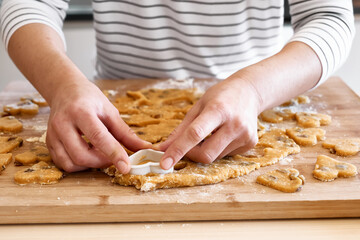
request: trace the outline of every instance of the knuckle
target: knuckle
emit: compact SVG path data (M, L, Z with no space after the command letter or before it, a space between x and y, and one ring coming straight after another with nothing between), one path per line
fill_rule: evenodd
M194 142L200 142L204 137L205 139L204 133L205 135L204 129L199 125L194 125L190 127L188 131L190 139Z
M217 115L222 119L228 119L230 116L230 111L228 109L228 105L221 101L213 101L209 106L209 110L214 113L215 117Z
M78 153L76 153L72 160L74 163L75 164L79 166L86 166L87 162L87 158L82 155Z
M98 129L94 129L87 135L89 136L87 136L92 144L98 147L99 147L99 144L100 146L102 142L105 138L104 132Z
M233 130L237 131L242 129L246 127L244 123L242 123L244 122L239 119L241 118L234 118L232 121L232 126Z
M64 120L63 122L62 118L57 115L55 115L52 119L50 125L51 123L51 126L56 132L61 131L63 124Z

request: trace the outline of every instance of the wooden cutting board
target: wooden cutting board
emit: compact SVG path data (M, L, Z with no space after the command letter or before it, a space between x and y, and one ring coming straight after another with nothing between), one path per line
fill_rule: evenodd
M35 185L19 186L13 182L13 174L22 167L15 167L12 163L0 176L0 224L35 223L111 222L175 221L194 220L274 219L283 218L315 218L360 217L360 175L346 179L339 179L327 183L318 181L311 176L317 154L325 154L353 164L360 168L360 154L353 157L343 158L330 154L328 150L322 148L318 145L314 147L302 147L301 153L290 157L286 162L263 168L248 175L213 185L176 189L158 190L153 192L143 193L131 187L122 187L111 183L109 177L100 172L81 172L68 175L58 184L46 186ZM332 78L315 90L308 93L312 100L312 106L320 112L330 114L333 118L333 123L326 127L327 137L360 137L360 99L338 78ZM300 192L290 194L281 192L256 184L255 180L258 175L278 167L296 167L306 178L306 183ZM42 108L39 114L32 118L21 117L25 130L19 135L25 139L41 136L46 126L49 108ZM101 81L97 84L104 89L114 89L122 93L128 89L139 89L145 87L170 87L154 80L128 81ZM0 97L0 105L16 101L25 94L20 88L15 87L14 91L1 92ZM22 152L37 143L25 142L24 146L13 152L15 154ZM200 85L193 85L204 87L211 85L214 81L199 81ZM181 87L185 84L172 82L172 86Z

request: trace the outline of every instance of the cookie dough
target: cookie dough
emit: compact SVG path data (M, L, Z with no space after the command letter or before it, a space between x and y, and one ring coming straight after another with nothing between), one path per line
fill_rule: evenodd
M318 155L317 159L313 173L314 178L315 178L322 181L332 181L339 177L352 177L356 175L357 173L357 167L352 164L339 161L327 156L323 155Z
M350 138L346 139L328 139L321 144L325 148L330 149L330 152L340 156L352 156L357 154L360 150L360 138Z
M22 146L23 142L23 140L21 137L11 136L0 136L0 154L3 153L8 153L14 149L20 146Z
M165 174L156 174L152 173L145 175L138 175L122 174L118 173L114 167L110 167L104 171L111 176L114 176L113 182L123 186L133 186L142 191L149 191L157 189L194 186L212 184L222 182L228 179L237 177L248 174L260 167L259 163L238 160L230 159L220 159L209 165L205 165L200 163L196 163L188 160L182 160L175 165L173 173Z
M37 184L44 184L44 185L57 183L64 176L62 171L61 171L53 165L49 163L43 162L42 161L26 169L22 170L19 171L15 173L14 178L15 183L22 185L34 183Z
M6 166L9 165L12 159L12 153L7 153L3 154L0 154L0 175L2 171L6 169L4 168L8 167Z
M279 169L272 171L270 171L264 174L257 177L256 182L258 183L269 187L280 191L289 193L293 193L297 191L300 191L302 187L305 183L305 177L302 175L300 175L298 170L293 168L289 168L287 169Z
M291 138L298 144L301 146L311 146L316 145L318 141L326 139L325 138L325 133L327 132L323 129L317 128L307 128L293 127L295 128L286 129L286 131L287 135Z
M34 146L28 151L15 155L15 165L31 165L37 162L43 161L46 162L51 162L51 157L49 152L47 148L42 146Z
M17 133L22 131L23 127L23 124L17 119L13 116L8 116L0 118L0 131L5 132Z
M3 109L3 111L12 115L25 114L29 115L33 115L37 114L39 110L39 106L31 101L30 100L26 100L17 103L5 105Z
M331 122L331 116L324 114L319 113L301 112L297 112L295 115L298 125L305 128L317 127L329 125Z

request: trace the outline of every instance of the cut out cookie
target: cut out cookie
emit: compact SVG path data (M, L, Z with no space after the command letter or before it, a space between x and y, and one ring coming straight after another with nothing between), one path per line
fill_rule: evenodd
M317 160L313 174L314 178L315 178L322 181L332 181L339 177L351 177L356 175L357 174L357 170L356 166L352 165L352 164L339 161L324 155L318 155Z
M295 142L295 141L290 138L286 135L286 131L284 129L274 128L262 135L257 144L257 146L264 147L268 147L277 149L287 154L287 155L299 153L300 151L300 147Z
M44 98L38 93L33 93L35 94L27 95L25 96L20 99L22 101L30 100L31 101L41 107L49 106L48 105L48 104Z
M39 106L36 104L35 104L29 100L25 100L14 104L9 104L4 106L4 112L6 112L12 115L24 114L33 115L37 114L39 110Z
M351 138L347 139L328 139L321 144L325 148L330 149L330 152L340 156L351 156L357 154L360 150L360 138Z
M272 165L276 163L283 158L287 156L287 152L272 148L265 148L255 147L255 148L249 151L242 155L236 155L231 158L238 160L249 161L259 163L261 167Z
M262 175L258 176L256 182L258 183L269 187L283 192L292 193L298 191L300 191L305 182L305 177L302 175L300 175L298 170L291 168L287 169L280 169L268 172Z
M310 103L310 98L307 96L303 95L299 95L299 96L286 102L280 105L283 106L292 106L302 104L306 104Z
M318 140L324 140L326 131L324 129L316 128L307 128L293 127L295 128L286 129L286 131L287 135L291 138L298 144L302 146L312 146L316 144Z
M7 153L20 146L22 146L23 142L23 139L19 137L7 136L0 136L0 153Z
M7 132L17 133L22 131L23 127L22 123L14 117L12 116L8 116L0 118L0 131Z
M277 111L273 109L269 109L264 111L260 114L261 121L262 120L266 122L275 123L279 123L283 121L283 117L277 114Z
M39 162L31 167L24 170L21 170L15 173L14 178L15 182L18 184L22 185L34 183L39 184L53 184L58 182L64 176L62 171L61 171L53 165L45 162Z
M112 181L115 183L125 186L134 186L142 191L149 191L157 189L194 186L212 184L222 182L228 179L233 178L247 174L261 167L258 163L238 160L224 159L220 159L209 165L206 165L186 160L182 160L175 165L173 173L165 174L154 174L140 175L120 174L113 166L105 170L107 174L114 177Z
M24 165L30 165L40 161L49 162L51 161L51 157L49 152L47 148L42 146L35 146L28 151L17 155L15 157L15 165L19 165L17 166Z
M298 125L305 128L316 127L324 126L325 125L329 125L331 122L331 116L324 114L317 113L301 112L297 112L295 115Z
M12 155L11 153L7 153L5 154L0 154L0 173L1 175L1 171L6 170L4 169L8 166L6 165L9 165L12 159Z

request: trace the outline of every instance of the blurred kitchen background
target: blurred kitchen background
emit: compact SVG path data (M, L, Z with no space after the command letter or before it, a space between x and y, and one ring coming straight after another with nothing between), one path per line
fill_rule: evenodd
M92 79L94 75L94 69L96 49L95 48L95 33L92 27L92 15L91 0L70 0L70 5L64 25L64 31L67 42L67 50L69 56L73 61L88 78ZM346 63L333 75L339 76L360 96L360 0L353 0L355 16L356 31L357 33L354 40L351 52ZM21 80L25 80L25 79L12 62L5 50L2 42L0 45L0 92L10 81ZM285 29L283 37L284 44L292 35L292 30L289 24L290 18L286 7L285 16ZM285 1L286 6L288 1Z

